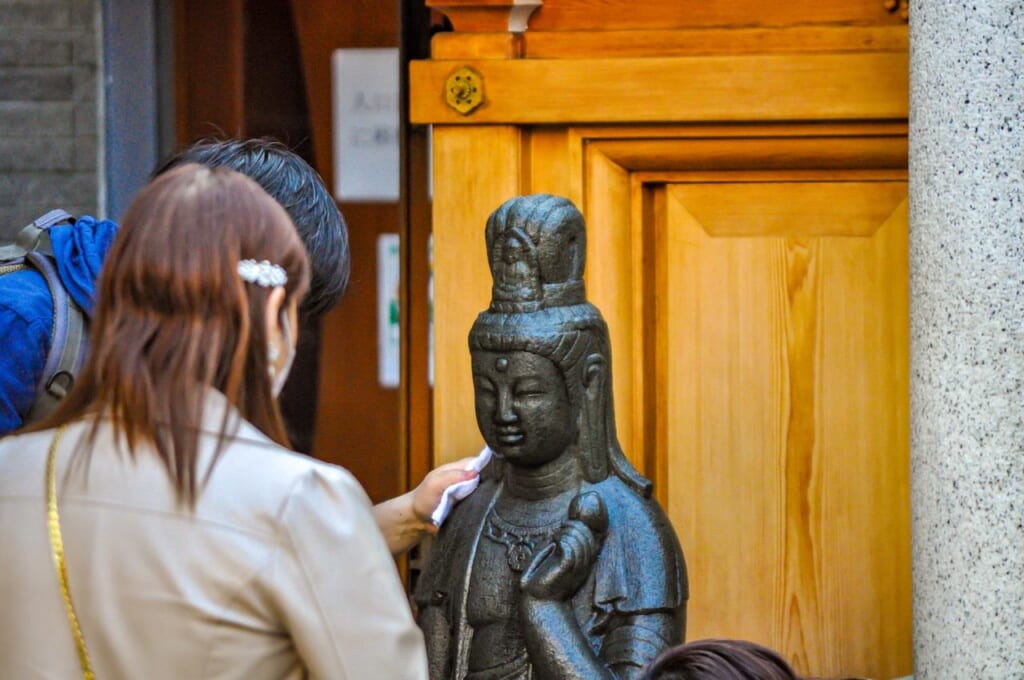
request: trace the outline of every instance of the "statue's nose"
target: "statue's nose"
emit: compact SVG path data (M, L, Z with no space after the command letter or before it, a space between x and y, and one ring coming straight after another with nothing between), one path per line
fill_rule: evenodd
M504 388L498 389L498 398L496 406L496 419L499 424L510 424L518 421L518 417L513 407L511 393L510 389Z

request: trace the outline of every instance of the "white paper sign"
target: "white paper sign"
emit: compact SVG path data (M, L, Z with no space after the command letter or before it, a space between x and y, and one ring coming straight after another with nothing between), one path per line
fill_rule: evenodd
M339 201L358 202L398 202L400 185L399 164L399 52L397 48L347 48L335 50L332 57L333 107L333 141L335 173L335 196Z
M399 387L400 380L400 327L399 323L400 247L399 234L387 233L378 235L377 244L377 297L378 319L378 378L381 386L387 388Z

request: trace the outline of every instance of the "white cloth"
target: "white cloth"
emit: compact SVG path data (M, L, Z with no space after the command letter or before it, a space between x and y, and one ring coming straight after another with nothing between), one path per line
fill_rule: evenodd
M109 425L101 427L86 475L77 459L69 471L70 457L85 427L77 423L66 431L57 454L58 498L71 594L97 677L104 680L201 678L218 680L367 679L426 680L427 666L422 635L414 622L394 562L375 523L367 496L348 471L283 449L236 416L238 424L192 511L177 502L171 480L154 452L142 447L131 458L115 444ZM52 430L0 439L0 678L27 680L81 677L75 647L61 597L47 534L43 471ZM227 399L213 392L201 436L200 480L209 464L216 435Z
M472 493L479 484L480 478L478 476L471 479L453 484L446 488L442 495L440 503L431 515L431 519L435 526L440 527L456 502L463 499ZM481 452L467 465L466 470L471 470L479 473L489 462L493 453L486 445Z

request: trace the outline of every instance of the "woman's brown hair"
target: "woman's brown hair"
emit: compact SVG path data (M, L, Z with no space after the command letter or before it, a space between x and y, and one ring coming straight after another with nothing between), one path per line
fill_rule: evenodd
M663 652L645 671L640 680L799 680L787 662L775 651L758 644L744 640L706 639L682 644Z
M90 354L73 389L52 416L30 429L48 429L90 415L111 417L116 437L122 437L133 455L140 441L153 444L185 503L195 503L198 481L197 458L208 387L221 391L244 418L278 443L287 446L287 437L272 390L268 359L265 308L272 288L246 282L237 274L240 260L267 260L282 267L287 275L284 310L305 294L309 278L306 252L286 211L254 181L232 170L188 164L163 174L142 189L127 210L100 277L98 299L90 333ZM95 419L84 442L88 449L95 440L102 418ZM229 425L227 414L220 426L217 453L222 450Z

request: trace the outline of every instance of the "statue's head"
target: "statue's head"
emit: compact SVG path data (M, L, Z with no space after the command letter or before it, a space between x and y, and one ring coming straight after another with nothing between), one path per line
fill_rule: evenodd
M497 209L487 220L486 241L493 282L491 307L479 315L468 337L472 356L477 421L486 442L509 465L538 466L562 455L576 455L584 476L593 483L615 473L647 495L651 484L634 470L623 455L615 432L611 374L611 358L607 327L598 309L587 301L583 279L586 249L585 223L580 212L567 198L542 194L512 198Z

